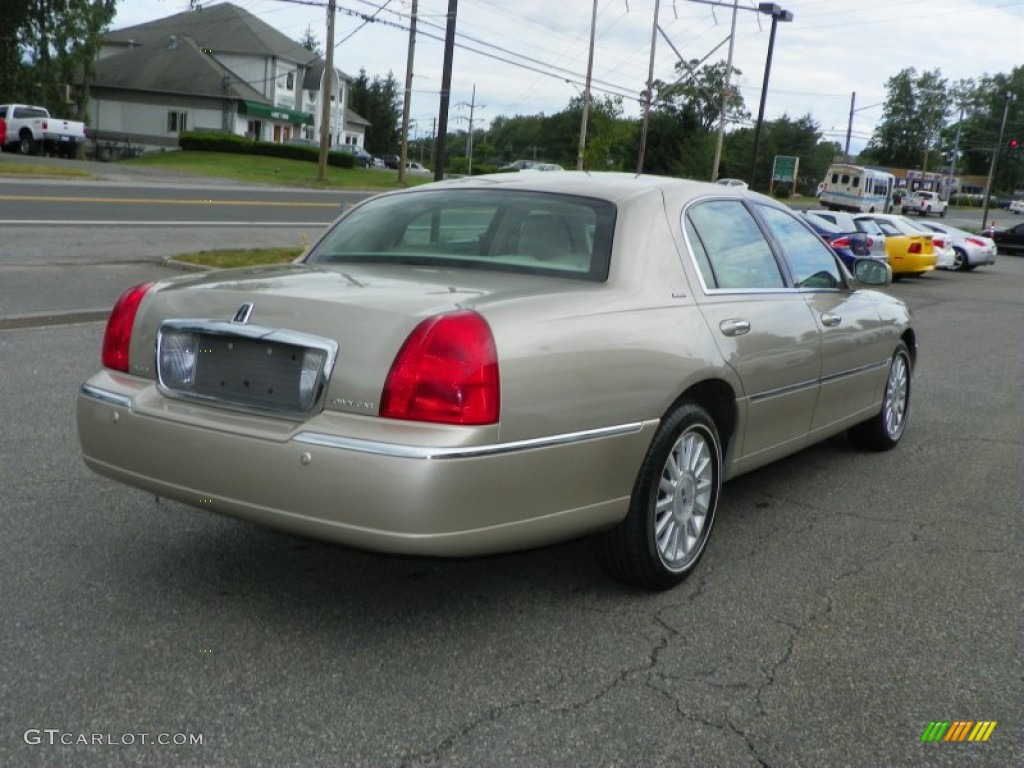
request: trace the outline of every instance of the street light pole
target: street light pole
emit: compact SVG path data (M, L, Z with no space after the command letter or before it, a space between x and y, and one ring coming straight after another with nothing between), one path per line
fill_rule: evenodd
M597 8L597 0L593 0L588 61L585 89L583 96L581 125L576 166L576 170L583 170L587 128L590 105L595 39L595 35Z
M774 47L777 25L779 21L789 22L793 21L793 13L782 9L778 4L763 2L759 4L758 11L766 14L770 14L772 19L766 63L760 101L759 111L756 124L750 174L749 184L752 189L755 182L757 161L761 131L764 117L766 98Z

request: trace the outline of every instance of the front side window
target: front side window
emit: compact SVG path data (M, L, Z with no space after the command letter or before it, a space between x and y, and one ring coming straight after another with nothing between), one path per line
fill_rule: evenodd
M786 259L792 272L795 284L798 288L838 288L844 284L835 258L831 250L824 245L820 238L810 231L792 214L773 206L759 205L758 209L776 240L784 250Z
M706 287L710 289L771 289L784 287L784 281L769 244L753 217L741 201L735 200L718 200L696 204L687 209L685 226L694 256Z
M613 203L574 196L516 191L465 189L409 193L379 198L359 206L341 220L311 252L307 261L328 264L359 263L396 264L478 269L546 275L598 281L607 279L615 214Z

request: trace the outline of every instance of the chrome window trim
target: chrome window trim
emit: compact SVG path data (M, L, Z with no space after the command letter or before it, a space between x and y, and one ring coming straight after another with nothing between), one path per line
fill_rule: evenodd
M321 410L338 354L338 344L331 339L295 331L256 325L244 325L230 321L174 318L162 321L157 331L155 365L158 390L167 397L190 402L204 403L227 409L251 414L301 420ZM172 389L164 384L160 363L164 329L179 331L194 332L272 342L316 349L325 352L326 358L318 385L319 390L309 410L285 410L233 403L212 396L187 393Z
M86 383L81 385L80 390L80 394L108 404L129 408L132 407L133 401L130 397L94 386Z
M295 442L388 457L421 460L436 460L476 458L571 444L590 440L636 433L643 429L642 421L544 437L479 446L453 447L417 446L343 437L308 431L300 432L291 439Z

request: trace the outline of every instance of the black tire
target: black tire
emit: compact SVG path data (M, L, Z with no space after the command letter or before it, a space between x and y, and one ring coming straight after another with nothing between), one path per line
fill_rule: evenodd
M965 272L973 270L977 266L971 264L965 250L956 246L954 249L955 253L954 263L952 267L952 270L960 272Z
M895 447L903 436L909 415L912 371L912 362L906 343L900 342L895 348L887 377L881 410L877 415L851 428L847 433L851 441L858 448L874 451L886 451Z
M940 218L945 218L947 213L948 209L944 208L940 213Z
M31 134L27 130L20 133L18 144L18 150L21 155L32 155L36 154L36 143L32 138Z
M683 403L662 421L652 441L635 481L627 516L617 527L594 537L598 560L615 578L648 590L662 590L675 586L690 574L704 552L713 524L722 482L722 453L717 427L707 411L695 403ZM665 486L673 487L672 493L666 491Z

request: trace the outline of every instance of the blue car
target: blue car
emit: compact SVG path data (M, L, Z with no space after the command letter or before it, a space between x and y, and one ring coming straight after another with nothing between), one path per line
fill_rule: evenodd
M845 232L838 227L816 217L806 215L803 220L828 243L836 252L847 267L852 270L856 258L871 257L871 253L867 234L860 232Z

